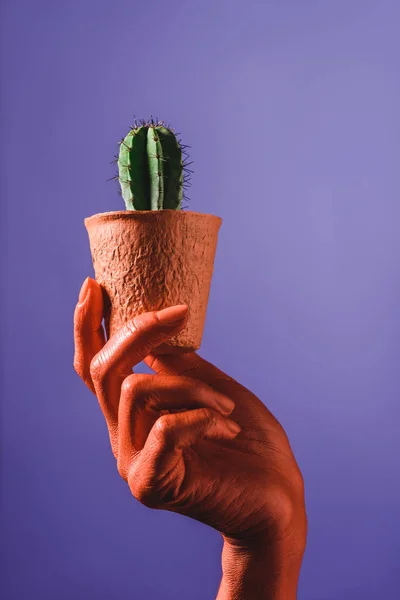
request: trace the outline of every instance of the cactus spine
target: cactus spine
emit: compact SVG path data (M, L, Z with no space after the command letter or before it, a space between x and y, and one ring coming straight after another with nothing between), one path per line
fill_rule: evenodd
M182 157L186 155L185 146L181 145L172 129L165 126L164 122L151 120L147 122L143 121L134 124L129 132L120 144L120 150L117 159L119 173L117 177L125 204L127 210L143 210L182 209L182 200L184 196L184 190L189 186L184 174L193 172L187 168L188 164Z

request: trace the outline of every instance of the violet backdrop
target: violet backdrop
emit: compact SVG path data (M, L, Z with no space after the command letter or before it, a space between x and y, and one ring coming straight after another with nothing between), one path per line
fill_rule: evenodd
M170 121L190 146L195 168L189 209L223 217L201 354L247 386L264 401L286 428L305 478L310 533L299 586L299 600L395 600L399 586L400 527L399 506L400 211L399 207L400 5L396 0L280 1L237 0L145 2L93 0L55 1L3 0L1 11L1 72L2 352L3 356L1 489L2 597L7 600L214 599L219 585L221 540L218 532L181 516L140 506L118 475L98 404L73 371L72 315L82 280L93 273L84 218L98 212L124 209L115 184L104 181L115 172L109 162L134 116L152 115Z

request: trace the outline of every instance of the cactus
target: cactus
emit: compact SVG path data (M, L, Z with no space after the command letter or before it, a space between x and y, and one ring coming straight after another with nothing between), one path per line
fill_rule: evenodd
M183 157L187 157L186 146L182 145L171 128L160 121L151 119L147 121L135 121L129 132L120 144L119 154L116 161L119 173L115 178L119 183L125 204L127 210L143 210L182 209L182 199L186 198L185 191L189 185L187 178L187 173L193 173L187 168L189 164Z

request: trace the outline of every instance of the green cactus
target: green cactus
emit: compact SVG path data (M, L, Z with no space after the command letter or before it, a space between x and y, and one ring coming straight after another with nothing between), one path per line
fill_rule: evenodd
M186 153L187 146L182 145L171 128L165 126L163 121L152 120L135 122L128 134L121 142L117 161L119 174L116 178L121 186L121 193L127 210L143 210L182 209L182 200L185 196L183 191L189 186L185 175L192 172L187 168L189 163L183 157Z

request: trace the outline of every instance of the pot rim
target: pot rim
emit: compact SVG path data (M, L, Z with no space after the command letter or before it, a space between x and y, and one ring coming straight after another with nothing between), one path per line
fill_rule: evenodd
M165 209L158 210L125 210L104 212L95 214L85 218L84 221L85 225L92 223L97 220L105 221L122 219L127 218L134 218L138 216L153 216L168 213L179 215L177 218L181 218L185 215L189 215L195 217L202 218L206 217L219 220L222 224L222 218L216 215L185 210Z

